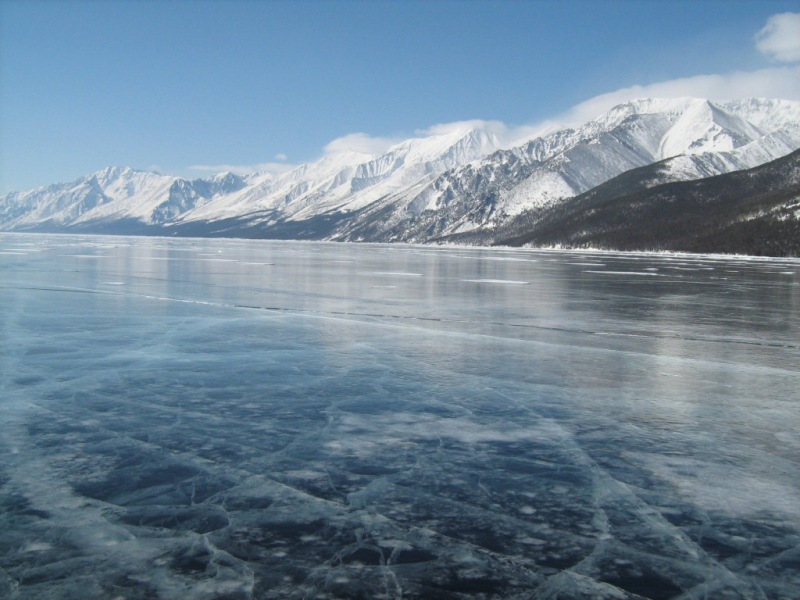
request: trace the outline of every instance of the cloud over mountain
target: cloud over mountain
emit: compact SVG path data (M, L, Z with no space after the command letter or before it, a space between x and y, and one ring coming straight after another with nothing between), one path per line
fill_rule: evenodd
M337 138L328 143L324 148L324 154L330 156L353 152L370 155L378 155L384 152L393 145L401 141L401 138L397 138L374 136L361 132L355 132Z
M257 173L269 173L278 174L287 172L294 168L296 165L283 162L268 162L250 165L219 164L215 165L193 165L187 168L190 170L211 173L215 173L229 172L242 175Z
M756 48L762 53L780 62L800 62L800 13L782 13L774 15L768 19L767 24L755 35Z

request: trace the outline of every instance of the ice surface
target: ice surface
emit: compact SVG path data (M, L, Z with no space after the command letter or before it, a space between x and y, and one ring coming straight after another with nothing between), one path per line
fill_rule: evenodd
M800 261L788 260L249 241L0 235L0 597L13 599L476 598L776 598L800 598Z

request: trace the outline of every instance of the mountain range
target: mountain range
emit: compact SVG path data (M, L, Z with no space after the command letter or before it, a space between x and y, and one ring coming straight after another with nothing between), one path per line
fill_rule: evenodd
M727 235L711 224L748 222L752 235L765 236L764 243L744 246L731 237L725 251L797 255L790 226L799 222L796 149L800 148L800 103L784 100L752 99L723 102L686 98L678 99L644 99L621 104L579 127L558 129L507 149L487 125L467 123L401 142L378 156L342 151L281 174L262 173L242 176L230 173L194 180L113 166L75 181L7 195L0 200L0 230L238 237L388 242L444 242L604 247L622 249L678 249L716 251ZM685 241L677 245L662 236L666 223ZM613 219L619 220L613 235L609 233ZM775 234L785 242L767 243ZM784 233L772 232L767 220Z

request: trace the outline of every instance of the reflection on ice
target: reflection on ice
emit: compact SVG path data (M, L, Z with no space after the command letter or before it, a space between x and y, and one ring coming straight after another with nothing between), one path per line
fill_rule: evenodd
M514 280L494 279L466 279L462 281L474 283L487 283L515 285L526 285L531 282L525 281Z
M585 273L605 274L612 275L635 276L658 276L658 273L653 272L649 270L644 272L628 271L620 271L598 270L584 270Z
M198 598L202 599L289 598L800 598L800 436L800 317L796 262L472 249L258 242L0 235L0 412L0 598ZM663 277L599 277L583 269L600 265L609 272ZM715 280L710 264L730 278Z

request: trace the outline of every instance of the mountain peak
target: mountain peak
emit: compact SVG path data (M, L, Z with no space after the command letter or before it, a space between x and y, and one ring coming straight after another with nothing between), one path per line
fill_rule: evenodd
M687 153L692 154L707 152L730 151L761 137L765 134L747 121L709 101L698 99L687 106L675 123L663 137L657 158L662 159Z
M105 167L94 174L98 179L111 180L116 179L123 175L126 175L133 172L133 168L126 166L115 165Z
M407 164L416 163L439 162L443 161L449 165L444 168L450 168L486 156L501 146L500 139L486 127L481 126L481 122L466 121L457 123L434 127L424 132L426 135L409 139L392 146L385 154L397 157L403 156L403 162Z

